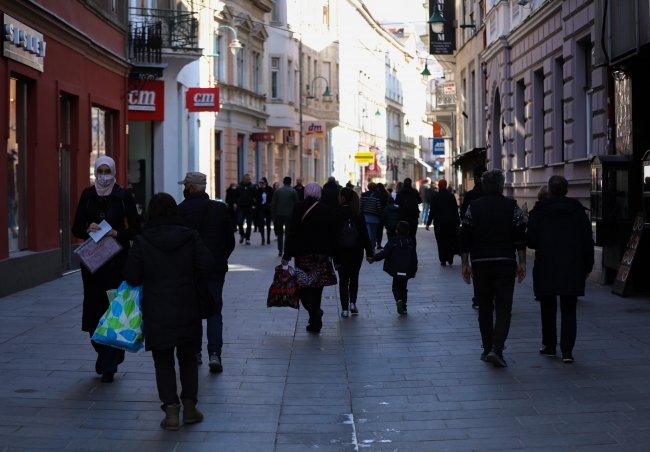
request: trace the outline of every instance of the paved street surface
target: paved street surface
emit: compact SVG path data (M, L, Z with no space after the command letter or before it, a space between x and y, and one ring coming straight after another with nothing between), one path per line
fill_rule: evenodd
M161 412L150 353L128 354L113 384L102 384L94 371L95 354L85 333L80 330L82 291L79 273L0 300L0 451L36 450L155 451L470 451L524 449L558 451L650 451L650 298L618 298L607 288L588 283L587 294L578 304L578 335L574 365L537 355L541 340L539 306L533 299L531 274L516 288L512 326L504 355L510 367L501 370L479 360L481 350L476 311L470 307L471 287L462 283L459 261L452 267L439 267L433 233L419 230L420 272L410 283L409 316L397 316L388 278L379 264L363 264L358 317L341 318L336 288L325 289L323 329L318 337L305 331L306 311L265 307L266 295L278 259L275 244L261 248L257 234L249 247L237 245L224 291L224 373L209 375L206 363L200 369L200 407L206 421L171 433L160 429Z

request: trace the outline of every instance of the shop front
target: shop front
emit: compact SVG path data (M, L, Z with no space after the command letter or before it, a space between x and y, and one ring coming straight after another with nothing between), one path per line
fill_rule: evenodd
M125 185L127 179L125 139L126 117L126 76L129 65L117 49L124 48L124 32L119 33L120 20L116 19L116 27L110 25L81 3L71 5L82 25L72 27L61 20L60 3L51 3L52 12L33 2L13 1L2 5L3 31L3 54L0 60L0 84L6 103L0 111L0 122L6 146L7 168L0 172L0 187L6 187L6 195L0 195L0 210L6 210L8 215L0 215L0 227L7 226L8 238L0 240L0 297L49 281L79 267L72 251L80 242L70 235L79 196L83 189L93 183L93 165L98 156L107 155L115 158L118 183Z

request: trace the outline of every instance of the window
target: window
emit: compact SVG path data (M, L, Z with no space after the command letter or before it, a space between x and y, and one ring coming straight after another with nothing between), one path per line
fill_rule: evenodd
M322 23L328 27L328 29L330 24L329 19L329 7L328 5L324 5L323 8Z
M293 64L292 60L288 60L287 67L287 99L289 102L293 102L294 98L294 92L293 94L294 89L293 76Z
M593 98L592 79L593 68L592 65L592 43L587 41L584 45L585 61L585 88L584 86L586 100L585 104L586 132L586 150L588 158L593 152L593 115L592 102Z
M544 77L542 69L534 72L533 85L533 103L531 111L531 119L533 122L533 147L532 151L533 157L532 165L537 166L545 165L544 127Z
M554 73L553 100L554 104L553 108L554 116L553 126L554 132L554 141L553 145L554 149L553 154L553 162L558 163L565 161L564 124L564 108L563 92L564 88L563 71L564 61L561 59L556 59L554 67Z
M526 120L525 111L526 107L525 94L525 83L523 79L516 82L515 101L515 159L516 157L515 167L520 169L526 167L525 156L525 140L526 132L525 128Z
M279 0L271 0L273 4L272 6L271 19L272 22L280 22L280 9Z
M213 57L214 61L214 76L215 80L221 82L225 81L225 73L226 61L227 55L223 52L222 48L223 44L223 38L221 35L217 35L215 49L213 49L218 56Z
M253 76L251 90L259 95L261 92L261 79L260 75L261 67L261 54L257 52L252 52L252 57L253 71L252 78Z
M476 140L476 119L477 115L476 108L476 72L472 70L471 74L470 85L470 116L471 114L470 123L470 140L469 144L470 148L477 147L475 146ZM469 3L472 4L472 2Z
M280 58L271 58L271 98L275 100L280 99Z
M237 85L242 88L247 88L246 79L246 54L247 54L245 46L237 53Z
M100 107L91 107L91 120L92 124L91 135L90 172L90 184L93 185L95 180L94 173L94 169L95 161L101 156L112 156L113 119L113 116L111 112Z
M331 85L331 63L327 62L323 62L323 76L326 80L326 87L330 87ZM324 88L323 91L324 93Z
M304 82L307 86L307 88L305 92L309 93L309 85L311 82L312 78L312 74L311 57L307 56L307 80L304 80Z
M520 7L519 3L516 2L512 4L512 17L513 25L517 25L513 22L515 22L519 19L520 15Z
M27 169L26 165L27 149L27 84L11 77L10 81L9 106L9 136L7 142L8 210L8 239L10 252L27 249Z

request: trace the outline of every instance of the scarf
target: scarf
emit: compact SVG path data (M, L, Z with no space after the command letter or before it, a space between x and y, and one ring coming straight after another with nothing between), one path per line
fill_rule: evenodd
M96 160L95 165L95 187L97 192L99 196L106 196L110 195L112 191L115 184L115 164L114 160L110 157L106 156L101 156ZM103 186L98 183L98 179L97 170L101 165L108 165L111 170L112 181L109 185Z

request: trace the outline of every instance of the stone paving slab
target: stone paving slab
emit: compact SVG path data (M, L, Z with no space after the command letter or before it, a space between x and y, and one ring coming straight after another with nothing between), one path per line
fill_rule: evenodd
M341 318L336 286L324 289L324 328L318 337L305 331L306 312L265 307L267 293L278 258L274 246L260 247L255 235L252 246L237 246L224 289L224 373L213 375L201 365L199 406L205 415L205 423L182 427L180 432L164 432L158 425L163 414L157 396L152 357L146 351L127 355L113 384L101 384L94 370L95 355L86 333L80 331L82 288L79 273L0 299L0 451L52 450L139 451L437 451L529 450L534 451L650 451L650 299L641 297L620 298L610 293L611 288L588 284L587 295L578 302L578 335L574 364L566 365L559 359L538 356L541 331L539 305L533 300L531 270L525 282L516 286L512 325L505 355L510 367L499 370L477 359L481 351L476 311L471 308L472 289L461 281L459 261L452 267L439 267L433 234L420 229L418 239L420 266L417 278L409 282L409 315L397 316L388 278L380 264L362 266L358 316Z

